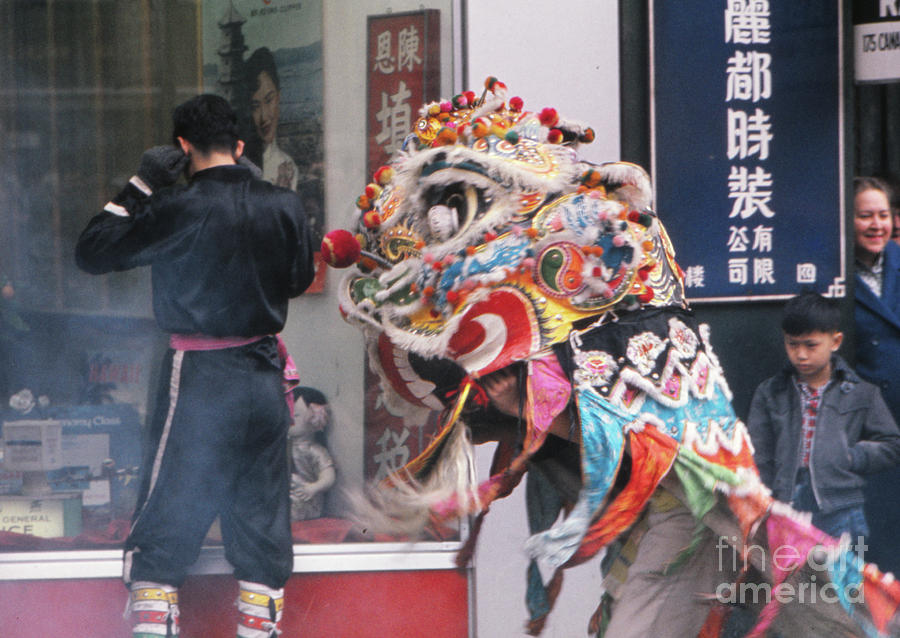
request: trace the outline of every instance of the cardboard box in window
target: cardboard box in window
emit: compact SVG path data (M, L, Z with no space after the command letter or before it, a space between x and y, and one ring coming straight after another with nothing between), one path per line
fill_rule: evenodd
M132 468L141 464L140 437L141 423L138 411L131 404L104 404L100 405L54 406L45 409L45 414L62 425L62 455L64 467L77 468L89 467L90 476L98 477L108 470L108 459L113 462L115 468Z
M63 466L62 449L62 427L57 421L50 419L26 419L3 422L2 434L3 448L3 469L25 472L38 472L57 469Z
M82 491L84 510L97 516L116 518L130 518L137 498L138 470L141 459L141 418L136 408L128 403L61 407L49 410L62 425L62 452L67 479L59 483L60 489L67 489L73 482L84 482L88 488Z
M45 419L15 420L8 417L3 423L4 430L10 432L22 432L23 436L16 435L12 453L23 462L34 456L34 470L44 463L44 454L53 452L54 465L44 465L48 486L57 494L77 492L86 510L97 510L105 515L128 518L136 500L137 473L140 462L140 418L134 406L123 404L104 404L105 405L57 406L45 408L39 413ZM38 437L24 435L35 432L34 423L55 425L57 436L46 450L36 444ZM20 469L0 464L0 469L6 470L7 479L0 484L0 494L22 492L21 472L17 475L10 471ZM4 457L8 462L12 457L7 447Z

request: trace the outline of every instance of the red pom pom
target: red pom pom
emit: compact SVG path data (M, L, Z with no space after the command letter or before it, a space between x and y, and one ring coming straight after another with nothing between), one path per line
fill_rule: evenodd
M516 96L509 99L509 105L510 109L517 112L521 112L523 108L524 103L521 97Z
M557 111L550 107L546 107L538 115L540 123L547 127L553 127L558 123L559 119Z
M554 129L549 130L548 137L548 142L552 144L557 144L563 141L563 136L562 132L558 129Z
M464 94L467 100L469 106L474 106L476 99L476 95L474 91L465 91Z
M331 266L337 268L345 268L355 263L359 260L361 253L361 247L356 237L348 231L343 229L337 229L329 232L324 236L321 247L322 256L325 262Z
M655 295L653 289L648 288L638 296L638 300L642 303L648 303L654 299Z

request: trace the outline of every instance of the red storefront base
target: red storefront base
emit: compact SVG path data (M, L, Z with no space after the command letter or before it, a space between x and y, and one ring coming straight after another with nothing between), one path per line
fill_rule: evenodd
M468 634L468 592L466 572L454 570L296 573L287 584L282 638L418 638L426 634L430 638L465 638ZM25 581L0 581L0 634L20 638L49 638L53 635L92 638L125 638L131 634L123 615L127 592L120 580L109 578ZM231 638L235 635L237 584L230 576L191 576L181 590L182 638Z

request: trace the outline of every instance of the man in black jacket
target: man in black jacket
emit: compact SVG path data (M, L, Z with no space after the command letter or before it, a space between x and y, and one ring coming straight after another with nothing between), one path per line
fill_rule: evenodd
M771 489L776 499L790 503L799 511L812 512L812 524L834 537L849 532L853 544L869 534L863 510L864 476L893 466L900 462L900 433L877 387L863 380L835 353L841 344L840 311L833 302L815 293L804 293L791 299L785 307L782 325L785 346L791 365L759 385L754 394L747 423L755 450L754 456L762 480ZM864 545L857 545L857 552L865 550Z
M173 146L155 147L143 153L139 169L124 190L88 223L75 249L78 266L93 274L151 266L154 314L161 329L171 335L149 437L138 504L125 549L124 579L130 589L134 635L178 635L177 592L213 520L219 515L228 559L241 586L239 636L277 635L283 602L283 587L293 569L286 436L291 419L283 385L287 354L277 336L285 324L289 298L300 295L313 279L313 253L307 222L299 195L255 178L252 164L240 161L244 143L238 139L236 117L227 102L219 96L201 95L177 107L173 114ZM183 169L189 177L187 185L174 185Z

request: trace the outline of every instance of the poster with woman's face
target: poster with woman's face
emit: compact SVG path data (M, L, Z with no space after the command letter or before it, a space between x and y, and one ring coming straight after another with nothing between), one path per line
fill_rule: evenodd
M322 100L323 90L322 39L322 0L206 0L203 4L203 79L205 90L225 96L231 102L239 116L246 156L263 170L263 179L298 192L302 198L313 229L316 246L320 242L324 223Z

